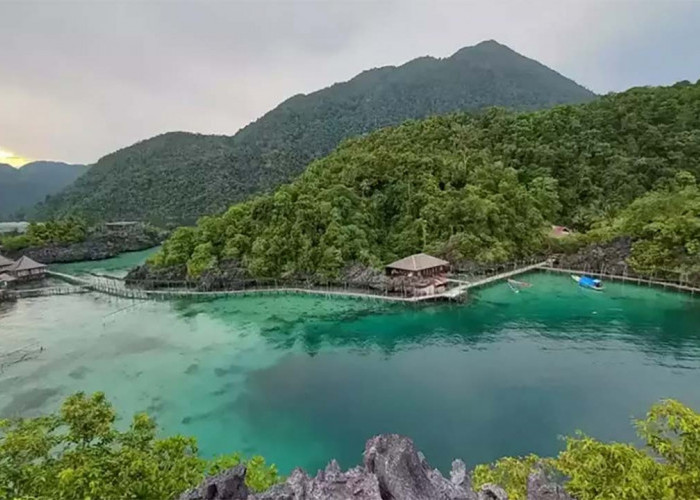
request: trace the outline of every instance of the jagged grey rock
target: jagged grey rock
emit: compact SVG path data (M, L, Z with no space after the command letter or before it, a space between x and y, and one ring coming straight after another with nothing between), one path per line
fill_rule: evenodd
M461 460L454 460L449 480L429 465L421 453L416 450L412 441L405 437L393 434L375 436L366 443L362 465L343 472L334 459L313 478L297 467L285 482L260 493L250 493L244 483L246 470L244 466L238 466L212 478L207 478L200 486L181 495L179 500L509 500L506 492L499 486L492 484L483 485L478 494L472 490L470 474ZM544 472L538 470L528 478L528 500L572 500L560 486L549 482Z
M499 486L491 483L487 483L482 486L478 494L477 500L508 500L508 496L505 490Z
M249 497L249 492L245 485L246 467L243 465L238 465L219 474L208 478L198 487L188 491L180 496L181 500L247 500Z
M574 500L564 489L563 487L549 480L542 469L538 469L529 475L527 483L527 500Z
M411 440L405 437L394 434L375 436L367 442L364 454L364 466L368 473L373 473L377 478L383 499L442 500L472 500L467 491L444 478L440 473L429 466L422 455L417 452Z

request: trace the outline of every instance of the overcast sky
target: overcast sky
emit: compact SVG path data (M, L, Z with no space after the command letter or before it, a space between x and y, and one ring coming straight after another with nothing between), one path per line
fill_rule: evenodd
M89 163L112 151L165 131L182 130L206 133L232 134L293 94L312 92L372 67L400 64L422 55L445 57L463 47L491 38L545 64L598 93L622 90L631 86L665 84L685 79L696 81L700 78L700 0L608 1L414 1L286 1L214 2L202 0L178 1L16 1L0 0L0 148L30 158Z

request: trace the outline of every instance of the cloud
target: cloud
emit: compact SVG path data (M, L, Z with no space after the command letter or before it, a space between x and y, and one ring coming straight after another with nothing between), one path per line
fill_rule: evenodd
M0 2L0 143L35 157L76 162L95 162L100 156L139 140L170 130L231 134L293 94L310 92L348 78L370 67L402 63L421 55L447 56L463 46L494 38L601 93L641 84L660 84L700 77L699 2L503 1L437 2L360 1L238 2L180 1Z

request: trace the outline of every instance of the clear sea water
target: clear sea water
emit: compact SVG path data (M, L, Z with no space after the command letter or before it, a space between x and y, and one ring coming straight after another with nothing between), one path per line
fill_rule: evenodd
M650 405L661 398L677 398L700 411L700 300L686 295L609 282L603 294L578 288L568 276L534 273L525 278L535 285L516 295L503 283L476 292L467 304L416 307L353 300L298 296L245 297L211 301L135 302L94 294L27 299L13 304L0 304L0 353L28 346L44 346L38 357L4 368L0 378L0 416L31 415L56 409L65 396L76 391L105 391L127 422L132 413L145 410L157 418L162 434L181 433L197 436L203 454L212 455L239 450L247 454L260 453L286 473L297 465L313 472L335 456L344 468L359 463L365 440L377 433L394 432L410 435L432 464L445 470L453 458L462 457L471 465L531 452L552 456L563 446L559 437L580 430L605 440L634 441L631 418L642 416ZM69 272L93 270L118 274L146 256L132 254L108 261L75 265Z

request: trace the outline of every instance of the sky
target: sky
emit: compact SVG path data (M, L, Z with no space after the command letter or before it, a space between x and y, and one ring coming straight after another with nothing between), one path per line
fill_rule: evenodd
M594 0L378 1L327 0L309 1L208 1L0 0L0 162L18 165L32 158L92 164L105 154L161 133L178 130L230 135L293 95L311 92L349 78L366 69L403 63L420 56L447 57L462 47L492 38L550 67L598 93L620 91L633 86L670 84L680 80L700 80L700 0Z

